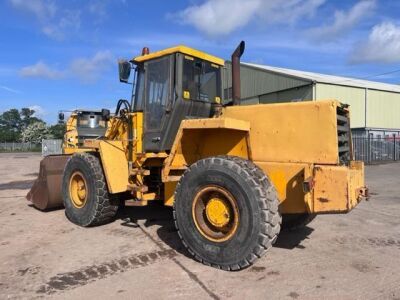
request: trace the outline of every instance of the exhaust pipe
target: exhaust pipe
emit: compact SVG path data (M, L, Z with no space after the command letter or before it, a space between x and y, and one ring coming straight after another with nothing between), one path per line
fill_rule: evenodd
M242 40L236 49L232 54L231 58L232 80L232 93L233 105L240 105L241 93L240 87L241 83L240 76L240 58L242 55L245 49L245 42L243 41Z

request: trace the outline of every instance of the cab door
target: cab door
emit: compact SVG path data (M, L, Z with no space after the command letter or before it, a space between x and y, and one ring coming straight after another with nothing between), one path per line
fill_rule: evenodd
M221 82L221 71L219 66L203 60L180 53L177 53L175 63L175 80L173 97L171 103L170 115L171 115L169 122L164 126L163 137L162 150L167 151L171 149L182 120L189 119L209 118L214 115L215 107L220 104L222 87Z
M146 152L157 152L161 151L161 146L163 142L163 138L162 133L170 118L169 107L171 102L173 74L174 56L170 55L145 63L145 82L144 133L144 148Z

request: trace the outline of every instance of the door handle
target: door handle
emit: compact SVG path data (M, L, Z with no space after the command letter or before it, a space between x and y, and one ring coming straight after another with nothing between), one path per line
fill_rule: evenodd
M155 143L160 141L160 137L154 137L156 138L152 138L152 142Z

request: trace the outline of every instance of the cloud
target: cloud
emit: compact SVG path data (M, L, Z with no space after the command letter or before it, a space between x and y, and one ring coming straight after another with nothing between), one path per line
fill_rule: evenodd
M89 4L88 9L89 12L94 15L98 17L98 18L97 22L101 22L108 18L107 7L108 1L104 0L100 0L96 1L93 1Z
M110 51L98 51L93 57L85 58L80 58L73 60L70 65L70 69L71 73L79 78L82 82L87 83L92 83L96 81L103 74L105 70L109 68L115 59L114 60L113 56Z
M354 50L351 56L351 62L356 63L363 63L367 62L380 63L391 63L400 62L400 25L397 25L391 22L384 22L373 27L366 42L360 43Z
M63 40L66 36L68 31L76 31L80 28L81 22L81 12L74 10L65 10L58 20L54 22L48 22L47 24L43 25L42 29L43 33L52 38L58 40Z
M313 29L309 31L310 36L315 39L322 40L334 40L346 33L351 29L357 25L360 21L371 14L376 6L376 0L362 0L353 6L349 11L345 11L339 10L335 12L334 17L333 23L328 25Z
M182 23L193 26L208 36L214 37L227 35L247 25L254 20L258 20L267 23L295 23L300 19L306 17L312 17L316 10L327 0L271 0L267 1L259 0L250 0L246 1L238 0L209 0L199 5L192 5L177 13L167 15L169 18L181 20Z
M24 0L10 0L10 2L15 8L20 10L23 11L34 14L38 19L43 20L50 18L52 18L55 14L57 10L56 6L53 1L33 0L26 1Z
M21 91L5 86L0 86L0 89L4 90L11 93L18 94L22 93Z
M58 40L63 40L68 33L78 30L80 28L81 20L81 10L76 10L60 9L53 0L31 0L27 1L23 0L9 0L12 6L17 10L31 14L38 20L43 33L51 38Z
M35 117L42 119L48 114L47 112L44 108L39 105L33 105L29 107L29 109L34 110L35 113L32 115Z
M259 14L264 21L268 23L287 24L293 24L304 18L310 18L314 16L319 7L323 5L327 0L288 0L284 1L280 0L274 0L272 1L262 1L262 9Z
M41 78L54 80L68 78L78 79L84 83L93 83L97 81L107 69L111 67L115 60L114 57L110 51L106 50L107 51L98 51L93 57L80 58L76 58L69 63L69 66L62 71L54 68L42 61L38 61L36 64L20 68L19 75L23 77L37 78ZM0 86L0 88L6 89L6 87Z
M42 61L40 61L33 65L24 67L20 70L19 74L23 77L41 78L50 79L59 79L63 77L64 76L63 72L54 69L50 67Z

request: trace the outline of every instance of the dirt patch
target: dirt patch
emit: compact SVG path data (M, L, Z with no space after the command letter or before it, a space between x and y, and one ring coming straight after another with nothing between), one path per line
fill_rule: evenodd
M276 276L280 275L280 272L278 271L271 271L266 274L268 275L272 275Z
M6 183L4 183L0 184L0 190L22 190L29 189L32 187L34 180L22 180L18 181L13 181Z
M35 173L30 173L23 175L26 177L36 177L40 174L37 172L33 172Z
M50 278L48 282L40 287L36 292L39 294L52 294L56 292L74 288L85 285L89 283L112 275L116 273L120 273L132 269L152 264L161 259L176 257L176 252L172 250L165 250L163 251L159 251L127 257L97 265L88 266L80 270L58 274ZM20 270L24 275L28 270Z
M356 241L356 244L360 244L365 245L372 247L382 248L385 247L396 247L400 249L400 240L391 238L377 237L366 238L350 237L338 237L334 240L338 243L342 245L347 244L354 244Z
M300 295L299 294L295 292L292 292L287 295L293 299L297 299Z
M28 274L33 275L35 275L39 273L40 269L41 268L34 266L30 266L32 267L26 267L28 268L21 269L17 271L20 276L24 276Z
M262 266L254 266L250 268L250 272L258 272L256 273L260 272L263 272L266 268Z

